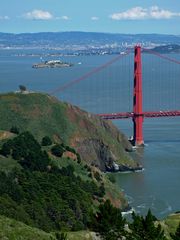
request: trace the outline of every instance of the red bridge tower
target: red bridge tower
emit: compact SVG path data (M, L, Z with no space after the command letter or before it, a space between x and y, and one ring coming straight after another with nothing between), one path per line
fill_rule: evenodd
M135 146L139 146L144 145L143 134L143 121L142 102L142 72L141 53L141 47L139 46L135 46L134 61L134 87L133 106L133 114L134 112L133 120L134 128L133 143Z

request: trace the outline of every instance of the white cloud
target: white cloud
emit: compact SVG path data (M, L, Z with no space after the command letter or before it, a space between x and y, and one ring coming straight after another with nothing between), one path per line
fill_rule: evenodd
M152 19L171 19L169 18L180 16L180 12L172 12L168 10L161 9L157 6L153 6L149 8L144 8L139 6L127 10L127 11L116 13L112 13L114 14L110 15L110 18L114 20L135 20Z
M0 20L9 20L10 19L9 16L0 16Z
M124 12L116 13L113 14L109 17L112 18L114 20L121 20L132 19L130 20L139 19L144 19L147 15L147 9L143 9L142 7L136 7L131 9L130 9Z
M172 12L168 10L159 9L159 7L157 6L153 6L152 8L151 6L150 13L151 18L160 19L169 19L176 16L180 16L180 11L179 13L175 12Z
M54 18L57 20L63 20L67 21L71 19L71 18L65 15L64 16L56 17Z
M96 21L99 20L99 17L94 16L92 17L91 18L92 21Z
M52 14L51 13L47 11L39 10L36 9L30 12L28 12L23 15L24 18L31 20L50 20L54 18Z
M64 20L69 20L71 19L67 16L62 16L61 19Z

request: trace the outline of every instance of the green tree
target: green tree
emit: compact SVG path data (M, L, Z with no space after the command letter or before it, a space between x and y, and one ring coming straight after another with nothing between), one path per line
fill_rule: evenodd
M94 171L94 176L97 181L100 182L101 181L101 177L100 173L96 171L95 173Z
M18 127L14 126L12 126L10 130L11 133L19 134L19 130Z
M106 202L102 204L99 205L98 212L94 215L92 217L92 229L97 232L106 240L112 240L123 239L123 235L124 237L126 235L125 228L126 221L122 216L120 209L116 208L112 206L109 200L106 200Z
M77 159L77 161L80 165L81 161L81 158L79 153L76 153Z
M64 151L63 147L59 144L57 144L51 148L51 150L52 154L58 157L61 157L63 155Z
M44 146L48 146L52 145L52 139L51 141L50 137L46 136L42 138L41 145Z
M13 139L11 139L4 143L2 146L0 153L4 155L4 156L11 155L13 159L18 160L21 165L25 168L29 168L32 170L37 170L42 171L46 170L46 169L50 162L50 160L47 153L42 151L40 145L36 140L31 133L27 132L23 132Z
M26 86L23 85L19 85L19 88L21 92L23 92L27 90Z
M49 165L50 161L49 157L46 151L39 151L39 153L38 154L33 152L30 152L24 160L20 161L21 165L25 168L28 168L32 170L45 171L47 170L47 166Z
M3 144L1 150L0 149L0 154L4 155L2 156L7 156L11 154L11 150L13 142L12 140L9 140Z
M175 240L180 240L180 222L176 230L175 234L170 234L172 239Z
M127 239L136 240L166 240L166 238L160 224L156 225L155 223L156 219L152 214L150 210L149 210L145 218L142 216L136 215L134 212L132 215L133 222L129 225L129 227L132 232L129 236L129 238Z

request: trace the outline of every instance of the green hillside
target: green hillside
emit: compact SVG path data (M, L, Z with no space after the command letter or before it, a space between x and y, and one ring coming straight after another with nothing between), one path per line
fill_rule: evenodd
M114 162L118 163L121 167L126 166L135 168L139 165L133 161L125 150L131 151L131 146L124 135L109 121L105 121L96 116L81 110L79 108L63 102L59 101L55 98L46 94L38 93L32 93L26 94L18 93L0 94L0 130L8 131L13 125L19 128L21 132L27 130L31 132L39 141L46 135L58 142L62 142L75 148L82 158L85 161L90 165L94 165L104 171L106 167L112 168Z
M31 227L21 222L0 215L0 239L3 240L57 240L54 233L47 233L39 229ZM93 237L95 234L87 230L87 231L67 232L68 240L91 240L95 239Z
M124 135L109 121L105 121L96 116L81 110L77 107L71 105L57 100L57 99L46 94L36 93L10 93L0 95L0 112L1 116L0 121L0 215L8 217L0 217L0 239L53 239L53 235L42 232L68 231L68 239L77 239L86 236L86 239L92 239L92 234L86 231L91 221L92 215L96 213L99 204L109 199L113 205L119 209L124 209L129 206L124 196L109 179L108 175L102 173L108 167L113 170L113 166L115 162L122 168L131 169L133 170L139 166L135 161L131 159L127 152L131 150L131 146ZM42 139L46 139L47 144L43 143ZM11 218L24 223L16 222ZM36 228L38 228L44 231L40 231Z

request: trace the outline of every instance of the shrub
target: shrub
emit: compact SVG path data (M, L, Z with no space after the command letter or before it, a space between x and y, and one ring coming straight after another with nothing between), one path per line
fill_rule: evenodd
M26 86L23 85L19 85L19 88L21 92L23 92L27 90Z
M51 141L50 137L46 136L42 138L41 145L44 146L48 146L52 145L52 139Z
M95 178L98 182L101 181L101 177L99 173L100 172L95 172L94 175Z
M90 173L89 172L88 177L92 178L92 173Z
M10 132L15 134L19 134L19 130L16 126L12 126L10 130Z
M76 154L76 153L75 149L69 146L66 146L66 150L75 154Z
M7 156L11 154L12 140L9 140L3 144L1 150L0 149L0 154L4 155L2 156Z
M60 144L57 144L51 148L51 153L56 156L58 157L62 157L63 153L64 153L64 149L63 148Z
M77 161L80 165L81 161L81 158L79 153L76 154L77 158Z

